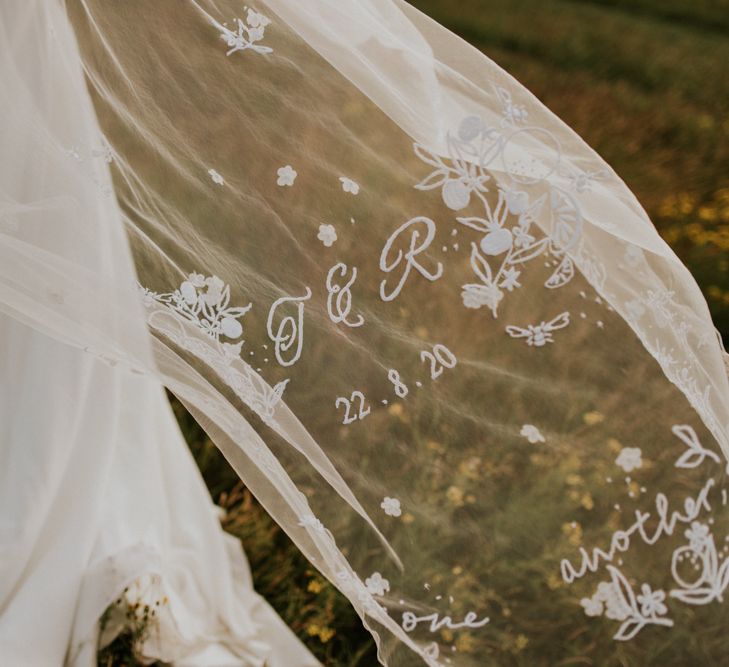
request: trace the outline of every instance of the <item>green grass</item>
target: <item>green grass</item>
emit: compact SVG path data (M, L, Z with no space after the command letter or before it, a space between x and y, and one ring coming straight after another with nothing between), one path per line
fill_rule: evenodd
M573 128L609 162L635 192L662 233L693 272L706 295L716 323L726 339L729 335L729 4L724 0L489 0L458 0L418 0L415 5L475 45L518 79ZM386 434L392 442L411 442L430 453L422 483L437 503L476 488L491 495L484 505L500 511L484 518L464 505L453 510L453 519L490 533L498 558L491 564L493 576L514 578L514 595L527 622L541 628L546 621L531 611L542 595L560 593L534 584L547 576L529 565L516 572L505 552L515 560L562 528L571 511L557 511L545 525L541 508L564 478L570 479L564 502L586 503L585 494L605 477L603 467L563 447L533 455L524 450L510 451L497 461L473 461L478 477L489 483L479 488L472 470L433 439L427 416L419 415L409 422L404 418ZM209 439L177 403L176 412L213 497L229 510L223 527L241 539L251 564L256 587L324 664L339 667L374 666L374 645L346 600L314 570L245 489ZM518 630L498 637L481 649L493 664L538 664L524 654L524 637ZM708 656L721 655L721 646L698 646L689 633L654 650L654 664L682 665L701 649ZM596 664L609 664L595 647L590 656L571 653L556 641L554 648L529 647L543 664ZM100 657L100 666L134 664L127 635ZM542 471L527 497L511 490L512 480L525 476L532 466ZM640 654L620 647L609 665L640 665ZM506 614L509 605L491 589L484 590L491 604ZM439 477L444 469L460 471L453 480ZM591 512L584 507L576 511L587 526ZM579 422L583 415L576 405L571 419ZM480 583L461 578L458 585L475 586ZM563 627L556 620L552 632L559 637ZM597 500L599 516L611 516ZM471 434L459 433L461 441Z

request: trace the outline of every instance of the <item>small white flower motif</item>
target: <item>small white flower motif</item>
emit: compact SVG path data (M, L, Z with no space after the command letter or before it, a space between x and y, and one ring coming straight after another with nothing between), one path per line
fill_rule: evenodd
M710 530L708 526L697 521L692 521L690 528L685 531L685 536L689 541L691 550L697 553L701 553L709 540Z
M385 512L388 516L399 517L402 513L400 501L398 499L389 497L385 497L382 502L380 506Z
M343 191L356 195L359 193L360 185L353 180L346 177L340 177L339 179L342 185Z
M631 472L636 469L639 469L642 465L641 449L636 447L623 447L615 461L616 465L620 467L626 472Z
M218 185L222 185L224 184L224 180L222 176L215 170L213 169L209 169L207 173L209 174L213 182Z
M522 285L517 281L521 273L512 267L511 267L504 271L502 279L500 283L499 282L499 287L505 289L510 292Z
M336 231L333 225L329 224L323 224L319 226L319 231L317 237L326 247L331 247L337 239Z
M264 15L249 8L248 7L247 15L246 19L249 26L256 28L262 27L263 29L272 22Z
M518 225L513 228L514 246L518 248L527 247L531 245L535 241L535 237L529 234L525 229Z
M641 587L641 593L637 597L637 601L641 606L641 614L645 617L651 618L659 615L663 615L667 613L667 608L664 603L666 596L665 592L661 590L652 591L650 587L647 583L643 583Z
M379 572L375 572L369 577L365 579L365 585L368 592L373 595L382 596L390 591L390 585L388 580L382 577L382 576Z
M503 297L503 292L495 285L468 284L464 286L461 294L463 303L466 308L473 309L478 309L484 306L488 306L494 312Z
M544 443L545 439L537 427L531 424L526 424L521 427L520 435L524 437L532 444L540 443Z
M583 598L580 603L583 608L586 615L592 617L600 616L603 612L603 604L601 600L597 599L597 596L593 596L592 598Z
M285 165L287 166L282 167L277 170L278 179L277 180L277 185L282 186L292 186L297 176L297 172L289 165Z
M266 16L249 8L247 14L245 22L238 18L234 19L234 29L229 28L226 23L221 24L213 20L213 25L220 31L220 35L230 49L226 52L227 57L238 51L249 49L261 54L270 53L274 50L258 43L264 38L265 28L272 22Z
M608 619L622 621L628 618L631 610L627 607L615 586L612 582L602 582L598 584L596 593L593 595L593 599L603 602L605 605L605 615Z

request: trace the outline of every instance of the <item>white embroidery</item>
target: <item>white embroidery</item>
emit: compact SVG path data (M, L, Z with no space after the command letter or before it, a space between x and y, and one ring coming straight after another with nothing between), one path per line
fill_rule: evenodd
M328 292L327 305L328 313L331 320L335 323L343 323L347 326L353 328L361 326L365 322L364 318L361 314L357 316L357 319L350 321L347 320L352 308L352 299L351 288L357 277L357 267L352 267L352 274L350 279L343 285L339 285L334 282L338 272L340 277L344 278L349 270L346 264L339 262L329 270L326 281L326 287Z
M536 426L529 424L524 424L521 429L520 435L526 438L531 444L542 443L546 441L544 437Z
M213 182L218 185L222 185L224 184L224 180L222 176L215 170L213 169L209 169L208 172Z
M230 48L225 55L229 56L238 51L249 49L261 54L271 53L274 49L258 44L264 37L265 29L271 22L266 16L249 8L247 13L245 22L239 18L234 19L235 28L231 30L226 23L221 24L213 19L212 24L221 32L220 36Z
M298 525L305 528L310 527L315 531L319 533L327 533L326 529L321 521L313 515L306 515L299 518Z
M297 172L289 165L285 165L277 170L277 185L282 186L293 186L295 180L297 176Z
M699 441L694 429L688 425L673 425L672 432L689 448L679 458L675 463L675 467L680 468L695 468L702 464L705 458L710 458L716 463L720 463L720 458L712 451L704 448Z
M382 577L382 576L379 572L375 572L369 577L365 579L365 586L370 594L379 596L383 596L390 591L390 585L388 580Z
M482 627L491 622L487 616L479 621L476 612L468 612L462 622L454 622L448 615L441 618L438 613L434 613L419 617L409 611L403 612L402 625L405 632L411 632L421 623L428 622L430 632L437 632L443 628L447 628L452 630L466 627L475 629Z
M670 596L690 605L704 605L716 601L722 602L724 593L729 585L729 558L720 558L716 548L714 538L706 524L693 522L690 529L684 532L689 541L689 545L677 548L673 553L671 565L671 573L680 588L670 591Z
M591 555L583 546L578 550L582 561L577 570L568 559L563 559L560 564L561 573L565 583L570 583L586 575L588 571L596 572L601 561L612 562L617 553L626 551L630 548L631 538L636 533L647 545L653 545L664 535L669 536L673 534L677 523L692 523L702 510L711 511L711 506L708 500L708 494L716 482L709 478L695 498L686 497L683 506L683 513L675 510L669 514L667 497L662 492L656 495L655 503L658 522L652 534L646 533L646 523L651 517L651 513L636 511L636 521L628 528L615 531L612 536L609 550L606 552L599 548L594 548Z
M634 637L648 624L673 627L673 620L664 617L668 610L665 604L666 594L661 590L654 590L646 583L642 584L640 593L636 596L630 583L616 567L608 564L607 569L611 577L611 582L601 582L592 598L583 598L580 603L588 616L599 616L604 614L607 618L623 622L613 638L620 641L627 641Z
M433 220L420 216L412 219L404 223L391 234L384 246L381 254L379 266L382 272L390 273L399 267L401 263L405 260L405 267L395 288L388 295L387 290L387 279L382 281L380 287L380 296L383 301L392 301L399 295L410 273L413 268L425 278L433 283L443 275L443 264L437 262L435 271L429 271L415 258L420 254L425 252L434 240L436 228ZM391 258L391 252L395 243L406 231L410 232L409 249L405 252L398 248L395 256ZM420 234L425 231L424 237L419 244Z
M361 420L371 413L371 409L368 405L365 409L365 396L359 391L353 391L349 399L342 397L338 397L335 401L335 406L337 410L340 406L344 406L345 412L342 423L346 425L358 420ZM359 407L356 414L350 414L350 409L357 399L359 402Z
M148 323L181 348L190 352L210 366L238 396L266 423L275 427L274 412L290 380L286 379L271 387L247 364L242 366L232 363L239 360L243 341L232 343L219 341L221 335L225 337L242 335L242 327L237 320L250 310L251 305L240 308L229 308L230 288L215 276L207 277L192 272L175 292L160 294L141 287L143 303L149 312ZM184 326L184 322L190 322L210 340L215 343L211 346L188 332ZM270 452L262 449L256 458L264 465L277 465L276 461L270 462Z
M460 124L457 138L449 133L445 139L449 159L442 158L419 144L414 145L416 156L436 169L414 187L423 190L442 189L442 197L447 206L456 211L466 209L474 195L485 211L484 217L464 217L457 220L482 234L479 244L472 244L472 265L477 276L483 282L464 285L462 295L464 306L475 309L488 305L495 318L504 290L509 291L519 288L520 267L526 262L548 252L556 261L555 268L543 285L555 290L573 279L575 267L567 252L577 248L582 236L583 219L578 204L571 194L551 183L546 183L549 191L530 204L528 191L497 187L497 200L493 207L485 195L488 191L489 165L498 158L514 184L533 184L545 180L557 171L561 158L559 143L550 133L537 127L513 128L526 119L526 110L512 101L510 93L505 88L495 87L504 109L500 127L489 127L477 116L466 117ZM522 143L533 136L546 147L544 154L539 160L525 161ZM551 227L546 238L532 231L538 216L542 217L545 206L551 217ZM589 266L589 272L599 273L599 267ZM498 259L492 269L489 258ZM586 267L590 262L581 257Z
M620 452L615 461L616 465L620 467L626 472L631 472L642 467L641 449L634 447L623 447Z
M430 375L432 380L437 379L444 372L444 368L451 369L457 365L457 360L454 354L444 345L439 343L433 346L432 352L426 350L421 351L420 358L422 362L430 362Z
M243 333L242 325L239 321L251 308L252 304L242 307L230 307L230 287L215 275L207 277L197 273L191 273L181 284L179 288L171 293L159 294L147 290L143 290L145 300L153 300L166 305L183 318L195 324L218 342L221 335L231 339L238 339ZM236 351L239 355L240 348Z
M506 332L513 338L527 338L527 344L530 346L541 347L549 343L553 342L552 332L566 327L570 324L569 312L564 312L559 315L548 322L543 321L538 325L528 325L526 329L511 325L506 327Z
M286 367L295 364L301 356L304 338L304 322L303 318L304 310L304 301L310 299L312 295L310 288L306 286L306 295L299 297L281 297L274 302L269 311L267 322L267 332L269 337L274 343L274 353L279 364ZM285 315L281 320L275 332L273 324L276 312L282 305L291 303L296 305L296 317ZM282 353L287 352L290 348L294 348L293 356L286 360Z
M349 178L345 177L340 177L339 179L342 185L343 191L356 195L359 193L360 187L358 183Z
M319 231L317 237L326 247L331 247L337 239L337 234L335 229L333 225L329 224L321 224L319 227Z
M389 516L400 517L402 513L400 501L398 499L389 497L385 497L382 502L380 506L385 512Z
M401 398L404 398L408 395L409 391L408 387L401 381L400 375L398 371L394 369L388 369L388 377L389 381L393 384L396 395Z

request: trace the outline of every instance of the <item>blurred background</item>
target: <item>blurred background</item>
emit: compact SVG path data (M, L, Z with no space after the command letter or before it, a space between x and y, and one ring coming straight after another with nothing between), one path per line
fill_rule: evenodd
M471 43L519 80L601 154L639 198L660 233L695 276L707 300L715 322L725 341L729 340L729 0L457 0L414 0L414 5ZM374 645L347 601L314 571L250 495L204 433L174 400L178 417L214 499L227 511L223 527L241 539L249 559L256 587L325 665L355 667L377 665ZM99 654L99 666L136 665L131 651L137 630L132 630Z

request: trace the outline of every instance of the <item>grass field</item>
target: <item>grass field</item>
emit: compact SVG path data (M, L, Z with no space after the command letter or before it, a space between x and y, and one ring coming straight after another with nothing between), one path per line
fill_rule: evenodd
M663 235L697 278L725 340L729 339L729 1L720 0L460 0L456 3L439 0L419 0L413 4L473 44L522 82L605 158L634 191ZM228 510L225 528L240 538L250 561L257 590L263 594L324 664L334 667L370 666L376 664L373 644L346 600L313 570L245 489L236 484L238 479L203 432L177 404L178 416L213 497ZM99 665L133 665L128 646L122 639L100 656Z

